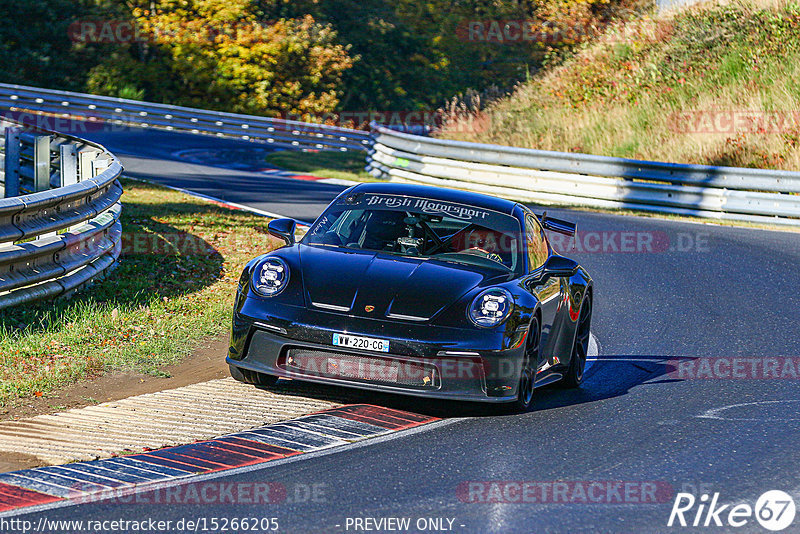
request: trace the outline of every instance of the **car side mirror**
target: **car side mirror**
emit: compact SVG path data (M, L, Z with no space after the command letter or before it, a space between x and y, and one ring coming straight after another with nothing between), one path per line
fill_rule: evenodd
M551 277L570 277L577 273L579 265L578 263L571 259L563 256L553 255L544 263L542 274L543 279Z
M292 246L295 242L296 221L292 219L285 218L281 219L277 219L271 220L268 224L268 230L270 234L285 241L287 245Z

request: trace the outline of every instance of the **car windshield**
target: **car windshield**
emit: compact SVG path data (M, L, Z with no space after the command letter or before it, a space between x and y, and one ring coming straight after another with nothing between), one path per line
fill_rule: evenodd
M482 208L427 198L380 194L360 194L339 199L317 221L302 240L303 244L374 251L474 265L517 273L522 270L521 226L513 216Z

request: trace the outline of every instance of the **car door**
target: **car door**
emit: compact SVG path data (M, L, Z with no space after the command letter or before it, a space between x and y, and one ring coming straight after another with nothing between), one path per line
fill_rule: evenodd
M529 274L527 285L528 290L537 296L541 304L542 315L540 360L537 364L537 369L541 370L550 366L553 362L554 345L556 340L552 333L561 294L561 280L556 277L551 277L546 280L540 279L544 264L551 253L543 229L534 214L526 213L525 222L525 235Z

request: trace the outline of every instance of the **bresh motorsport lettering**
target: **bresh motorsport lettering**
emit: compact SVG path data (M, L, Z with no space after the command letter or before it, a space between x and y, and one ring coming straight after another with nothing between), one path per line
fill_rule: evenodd
M473 207L421 198L401 197L386 195L369 195L364 200L364 204L371 208L385 207L387 209L397 209L406 208L412 211L417 211L432 215L442 215L468 221L488 219L489 211L478 209Z

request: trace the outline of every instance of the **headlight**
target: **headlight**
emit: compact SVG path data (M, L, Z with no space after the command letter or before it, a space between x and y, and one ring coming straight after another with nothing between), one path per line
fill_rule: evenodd
M493 288L482 292L474 299L469 309L468 314L471 320L479 327L493 327L498 325L504 321L511 313L513 306L513 297L509 291L501 288Z
M268 297L274 296L281 292L288 284L289 278L289 271L288 267L284 261L278 258L268 258L255 269L253 277L253 288L260 295Z

